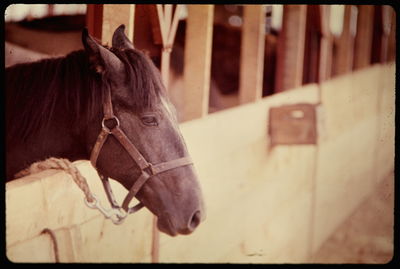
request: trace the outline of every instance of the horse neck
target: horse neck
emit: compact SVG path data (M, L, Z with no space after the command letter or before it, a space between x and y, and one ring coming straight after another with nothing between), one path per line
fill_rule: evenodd
M35 134L26 139L26 141L22 142L15 141L11 138L7 137L7 180L11 180L16 173L26 168L31 164L38 161L44 160L50 157L63 158L73 161L80 159L88 159L88 156L83 138L83 136L79 134L74 134L62 120L50 126L46 131L42 131Z
M87 151L86 142L86 125L77 120L71 124L70 115L64 105L60 104L55 106L55 110L51 120L46 128L41 129L31 134L23 141L18 137L14 137L7 133L6 143L7 159L7 181L11 180L16 173L26 168L31 164L38 161L44 160L50 157L61 158L65 158L71 161L82 159L89 159L89 155Z

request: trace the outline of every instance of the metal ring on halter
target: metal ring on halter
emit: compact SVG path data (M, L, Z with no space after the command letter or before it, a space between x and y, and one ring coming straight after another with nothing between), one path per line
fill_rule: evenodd
M112 133L110 129L106 126L105 125L105 121L113 119L115 119L116 123L115 127L113 128L121 126L120 125L120 124L119 120L115 115L110 118L104 118L103 117L102 122L101 124L103 129L110 134Z

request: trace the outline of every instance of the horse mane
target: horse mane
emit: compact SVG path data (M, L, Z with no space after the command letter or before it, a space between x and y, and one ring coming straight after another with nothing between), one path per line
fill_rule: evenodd
M88 56L84 50L73 51L65 57L44 59L37 62L19 64L6 68L6 120L7 136L24 141L31 135L45 130L51 122L59 120L54 118L55 114L64 116L63 120L67 120L72 129L78 122L88 124L93 116L99 112L105 97L104 90L109 85L106 74L102 76L93 72L89 68ZM139 112L155 104L164 90L159 73L149 59L139 52L134 50L117 50L111 49L124 63L130 89L130 94L133 101L135 112Z
M134 49L117 49L111 48L111 51L124 63L127 81L126 84L131 86L132 90L128 93L130 96L130 102L133 102L133 108L136 113L139 113L152 107L159 102L161 96L166 96L166 91L159 72L149 57Z

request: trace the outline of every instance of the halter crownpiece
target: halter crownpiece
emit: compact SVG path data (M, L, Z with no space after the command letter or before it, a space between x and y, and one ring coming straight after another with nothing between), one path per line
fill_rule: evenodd
M180 167L194 164L189 156L157 164L149 163L129 139L120 127L120 120L114 115L112 106L111 93L108 87L106 99L103 103L103 110L104 116L102 122L102 129L97 139L91 152L90 161L93 167L96 168L96 163L102 148L109 135L113 135L120 143L139 167L141 171L141 174L132 186L125 198L121 206L119 206L115 199L107 177L98 172L108 199L113 209L123 209L127 214L117 214L117 220L113 219L114 224L120 224L125 219L127 215L135 212L139 210L144 206L141 202L130 208L129 204L139 191L148 179L155 175ZM115 124L113 128L108 128L105 123L107 120L114 120Z

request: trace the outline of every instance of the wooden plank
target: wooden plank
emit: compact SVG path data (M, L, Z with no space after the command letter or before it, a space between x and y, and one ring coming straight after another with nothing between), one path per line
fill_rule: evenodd
M103 12L102 33L101 40L103 44L108 44L111 48L112 40L112 36L116 28L122 24L126 25L125 33L130 40L133 40L134 26L134 18L135 4L123 4L125 5L118 4L103 4Z
M357 19L357 8L353 5L345 5L343 25L343 29L341 34L336 43L336 52L333 61L333 75L340 75L351 72L353 67L354 44L354 40L356 31Z
M371 64L371 59L372 39L373 35L374 13L374 5L358 5L357 33L355 39L354 58L354 62L353 69L358 69L366 67Z
M99 40L101 40L102 32L103 11L103 4L88 4L87 7L86 21L86 25L90 34Z
M302 84L314 83L318 82L319 53L320 51L320 36L321 28L320 30L319 10L318 5L307 5L306 27L305 32L305 44L303 66Z
M378 179L383 179L391 170L393 172L395 156L395 109L396 111L395 102L395 91L396 93L395 85L396 69L394 64L387 64L383 66L381 73L381 81L383 82L379 92L380 96L379 111L378 123L379 135L377 139L377 166Z
M53 246L49 235L42 234L33 238L17 243L13 245L7 246L6 255L8 259L12 262L17 263L52 263L56 262Z
M387 55L386 54L385 50L387 41L386 36L383 30L384 29L383 24L383 6L377 5L374 9L374 21L372 38L371 59L371 64L382 62L384 62L383 56Z
M76 185L68 174L52 170L47 170L40 173L6 183L6 238L7 246L14 260L22 260L31 259L29 255L24 256L20 249L34 247L36 243L30 244L28 241L39 236L44 228L48 228L54 231L58 242L60 261L89 262L115 262L119 261L134 262L150 262L151 222L153 215L145 209L132 216L128 217L123 224L116 226L109 220L105 219L98 211L89 208L83 203L84 196L82 192ZM101 183L96 172L88 161L79 161L74 163L85 178L86 177L91 190L106 208L108 203ZM121 202L128 191L111 179L110 183L117 200ZM110 252L110 245L113 249L122 248L116 253ZM34 207L28 207L27 204L34 204ZM132 245L132 241L138 243Z
M325 130L327 134L324 139L319 142L318 164L316 180L316 194L314 228L315 232L312 247L313 253L323 243L342 221L346 219L349 215L372 190L377 178L377 169L381 164L376 163L377 136L379 128L377 119L378 111L379 93L382 89L383 80L381 74L382 66L374 66L326 82L321 84L322 94L322 103L325 110Z
M396 41L396 26L397 28L396 19L396 13L392 8L391 22L391 26L388 43L388 55L387 57L388 61L395 61L396 59L396 48L397 50Z
M395 24L395 21L392 22L393 14L395 13L392 7L387 5L381 6L382 10L382 30L383 34L382 39L382 48L380 58L382 63L383 62L388 62L389 46L391 30L394 26L392 25Z
M263 5L245 5L243 8L243 19L240 62L239 96L239 100L240 104L257 101L262 97L264 58L265 36L265 9Z
M330 78L332 70L332 48L333 44L332 37L329 27L330 15L330 6L326 5L319 5L319 21L321 29L320 52L319 59L318 82L322 82Z
M306 13L307 9L306 5L286 5L284 6L282 30L278 40L277 51L277 61L276 80L275 91L278 92L287 90L298 87L302 85L303 69L304 53L305 39Z
M146 52L146 54L154 60L159 59L156 62L156 66L160 66L159 62L161 57L161 46L162 42L161 38L161 34L159 30L156 7L155 5L136 4L135 8L134 31L135 32L134 39L134 44L135 48Z
M184 100L184 120L189 120L205 116L208 112L209 93L210 83L211 55L213 22L213 5L188 5L188 13L186 35L184 58L184 83L185 87Z

